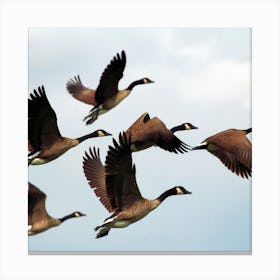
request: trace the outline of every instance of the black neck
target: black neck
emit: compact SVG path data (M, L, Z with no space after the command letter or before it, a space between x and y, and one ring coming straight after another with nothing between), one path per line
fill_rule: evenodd
M80 143L90 138L97 137L98 136L96 132L94 132L80 137L78 138L77 139Z
M170 129L172 132L173 133L177 131L185 130L185 126L183 125L178 125L180 126L176 126Z
M137 85L143 84L143 80L141 79L142 80L138 80L131 83L127 88L127 90L131 90L130 91Z
M163 202L166 198L170 196L175 195L177 194L176 189L177 188L173 188L171 189L170 189L161 194L157 199L158 200L161 202Z
M76 217L74 213L72 213L70 214L65 216L59 219L61 223L65 221L65 220L69 220L68 219Z

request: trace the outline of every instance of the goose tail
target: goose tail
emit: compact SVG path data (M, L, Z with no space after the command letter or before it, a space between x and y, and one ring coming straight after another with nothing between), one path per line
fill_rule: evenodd
M95 231L98 231L96 235L96 239L103 237L107 235L108 235L109 232L111 228L106 226L97 226L95 229Z

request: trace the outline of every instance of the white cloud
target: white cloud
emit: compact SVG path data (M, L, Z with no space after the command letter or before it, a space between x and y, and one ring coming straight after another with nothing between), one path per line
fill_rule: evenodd
M210 45L204 44L204 45L192 47L182 47L179 51L180 55L182 55L188 58L189 59L201 61L207 61L210 57L212 50L212 46Z
M250 62L238 62L229 60L225 60L220 62L215 62L210 64L202 70L194 73L189 73L188 77L181 78L182 93L189 98L191 97L195 99L212 101L217 102L225 102L237 101L239 102L248 108L250 105L250 93L251 87L250 66ZM188 95L184 94L188 91Z

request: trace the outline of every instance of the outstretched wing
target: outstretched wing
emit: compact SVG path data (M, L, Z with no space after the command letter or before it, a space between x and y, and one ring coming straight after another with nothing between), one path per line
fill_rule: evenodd
M90 105L94 105L96 104L95 99L95 90L85 87L82 83L79 75L68 81L66 85L67 91L76 99L80 101Z
M123 77L123 73L126 63L126 56L124 51L122 51L120 56L118 52L111 61L109 65L107 66L102 75L98 86L96 90L96 94L95 98L97 104L101 104L106 100L115 95L118 91L118 84L119 80Z
M33 152L39 151L42 147L46 147L52 144L56 140L61 137L59 130L57 126L57 120L55 111L52 108L47 98L45 91L44 86L38 88L38 92L35 88L32 94L30 94L30 98L28 100L28 137L29 145Z
M238 175L248 178L251 174L252 164L252 147L251 143L242 130L237 130L231 129L219 133L214 135L210 137L205 140L206 142L212 144L219 149L208 149L211 153L221 160L225 166Z
M126 133L126 135L132 137L133 134L138 131L140 127L141 127L147 122L150 120L150 117L148 113L146 112L140 116L127 130ZM130 140L132 140L131 138Z
M105 170L100 159L100 155L99 150L94 147L94 149L89 149L89 152L86 152L84 157L83 158L83 168L85 176L87 179L90 186L94 191L96 195L104 206L109 212L113 212L115 207L112 205L111 200L108 196L106 187L105 176Z
M159 118L155 117L138 126L135 130L131 132L131 142L136 144L147 143L158 146L161 148L170 152L179 153L177 152L183 153L189 150L189 146L182 141L171 132Z
M45 206L46 194L43 192L38 188L29 182L28 185L28 225L32 225L40 222L43 220L47 220L51 218L48 214L45 208Z
M120 210L130 206L136 201L142 198L141 194L138 188L135 176L136 171L135 167L136 166L132 164L132 160L130 148L130 143L125 134L126 133L119 134L119 144L114 138L113 141L114 146L109 146L109 150L106 159L105 172L106 170L106 180L107 192L111 200L112 204L116 209Z

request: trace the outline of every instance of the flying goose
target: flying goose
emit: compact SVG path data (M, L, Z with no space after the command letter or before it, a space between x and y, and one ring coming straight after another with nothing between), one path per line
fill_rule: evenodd
M161 148L170 152L178 153L178 152L182 153L186 152L190 149L188 145L183 142L173 134L177 131L185 130L198 129L190 123L185 123L169 129L166 126L157 116L151 119L148 113L144 113L130 126L126 132L126 136L129 138L130 136L131 149L133 152L142 150L148 148L152 146L158 146Z
M205 149L221 160L222 163L229 169L236 174L247 178L251 176L252 170L252 146L250 140L245 136L249 133L252 132L252 128L243 130L237 129L229 129L218 133L206 139L199 145L193 148L193 150Z
M119 135L119 144L113 139L114 146L109 146L109 150L105 162L105 167L101 164L99 149L89 149L89 152L85 152L83 159L83 170L90 186L94 191L96 195L104 206L112 215L104 221L103 225L95 227L95 231L98 231L96 238L106 236L112 228L123 228L145 217L148 213L156 208L168 197L172 195L192 194L181 186L177 186L168 190L163 193L156 199L149 199L143 198L138 188L135 176L136 170L135 166L132 162L130 144L125 133Z
M85 140L91 138L112 135L101 129L75 139L68 138L61 136L57 124L57 119L55 111L52 108L47 98L44 87L44 86L38 88L38 91L34 89L33 94L31 93L28 102L28 151L29 149L28 164L36 165L44 164L57 158L71 148L76 146Z
M125 98L130 94L133 88L137 85L152 83L154 82L148 78L144 78L135 81L130 84L127 88L123 90L119 90L118 87L119 80L122 78L126 63L126 55L123 50L120 55L118 52L113 58L104 71L102 75L98 86L96 90L85 87L82 83L79 75L74 77L74 79L71 79L67 82L66 87L69 93L75 98L83 102L94 106L90 111L90 112L84 119L87 125L91 124L97 119L99 115L106 113L117 105Z
M42 232L59 225L68 219L77 217L86 216L80 212L74 212L61 218L54 218L50 216L46 210L45 206L46 194L38 188L29 182L28 185L28 235L34 235Z

